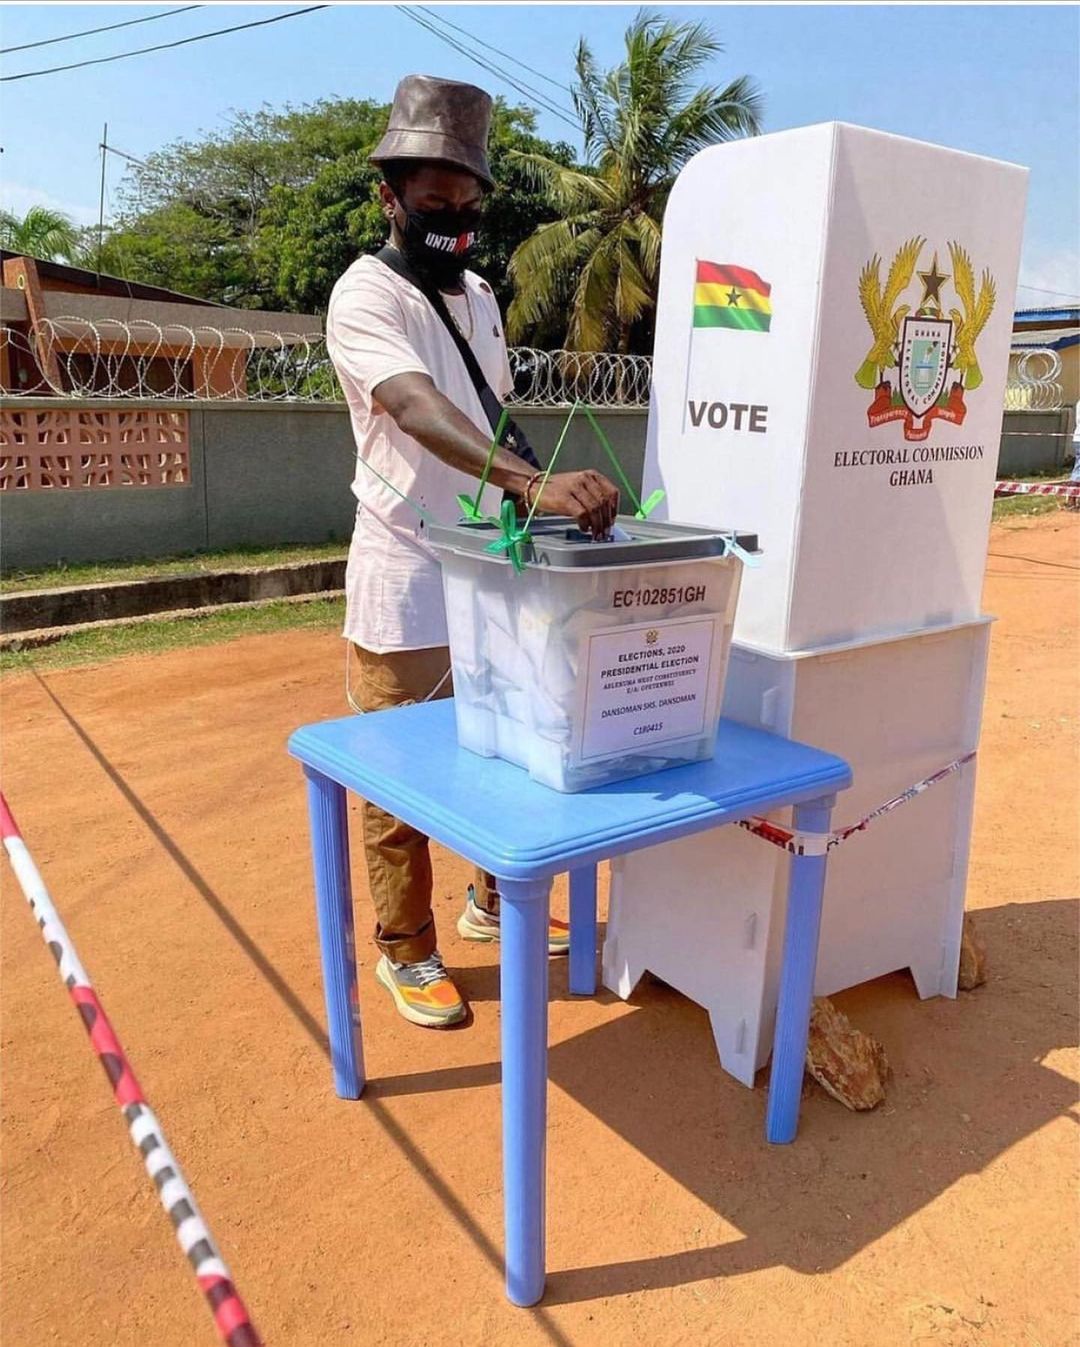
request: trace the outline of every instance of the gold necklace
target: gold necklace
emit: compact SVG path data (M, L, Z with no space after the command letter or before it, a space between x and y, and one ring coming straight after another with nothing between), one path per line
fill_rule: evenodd
M452 308L447 304L447 310L459 332L466 342L471 342L476 327L467 284L463 280L465 304L468 321L468 333L464 330Z
M459 332L466 341L471 343L475 328L475 321L467 283L463 277L462 282L469 327L468 332L465 332L449 304L445 306ZM392 242L388 245L404 257L402 250Z

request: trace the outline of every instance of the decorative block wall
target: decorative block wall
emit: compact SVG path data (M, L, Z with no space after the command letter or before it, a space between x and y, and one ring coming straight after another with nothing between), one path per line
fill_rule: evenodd
M32 491L64 489L185 486L190 484L189 423L187 410L131 409L20 409L9 406L0 409L0 491Z

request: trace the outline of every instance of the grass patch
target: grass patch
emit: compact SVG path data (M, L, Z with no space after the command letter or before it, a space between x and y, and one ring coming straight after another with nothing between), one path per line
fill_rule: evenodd
M26 651L0 650L0 674L11 674L35 669L46 671L109 661L127 656L155 654L178 648L216 644L244 636L307 628L340 630L344 618L345 598L293 602L281 601L257 607L244 607L190 618L144 622L92 632L76 633L51 644Z
M1061 497L1030 495L1019 495L994 499L992 516L994 520L1022 517L1031 517L1054 513L1064 508L1065 498ZM1010 480L1036 483L1061 481L1067 469L1057 468L1021 475Z
M272 548L248 547L180 554L163 558L92 563L59 563L42 569L13 571L0 578L0 593L190 575L301 562L343 558L348 554L348 542L287 545Z
M1064 507L1064 498L1060 497L1029 495L1019 495L995 499L993 506L993 520L997 520L1020 517L1030 517L1055 513Z
M1067 461L1058 467L1046 468L1037 471L1011 476L1007 474L999 474L999 480L1012 480L1028 482L1059 481L1067 477L1071 469L1071 461Z

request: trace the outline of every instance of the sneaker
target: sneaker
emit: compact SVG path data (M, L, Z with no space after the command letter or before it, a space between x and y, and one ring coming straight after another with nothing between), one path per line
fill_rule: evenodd
M474 885L470 885L464 910L457 923L458 933L467 941L483 943L497 942L500 938L500 921L498 916L487 912L476 904ZM548 952L555 955L567 953L569 948L569 926L551 917L548 932Z
M414 1024L430 1027L444 1027L461 1021L466 1015L466 1006L445 968L439 954L435 952L425 960L409 963L396 963L383 954L376 967L375 974L378 981L390 991L398 1011L404 1018Z

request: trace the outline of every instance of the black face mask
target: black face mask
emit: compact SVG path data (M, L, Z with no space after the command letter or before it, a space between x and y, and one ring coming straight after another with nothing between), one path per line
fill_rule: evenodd
M416 270L439 285L457 284L474 254L481 213L479 209L425 211L407 210L403 237L405 254Z

